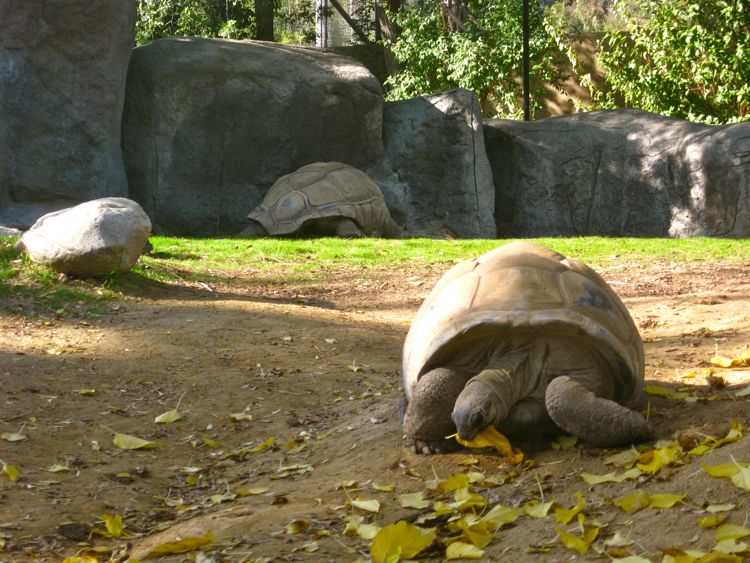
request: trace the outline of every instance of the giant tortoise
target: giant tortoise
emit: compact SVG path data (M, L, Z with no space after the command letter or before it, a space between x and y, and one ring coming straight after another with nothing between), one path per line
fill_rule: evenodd
M513 242L474 259L457 264L443 276L421 306L408 333L403 350L403 379L407 404L403 422L408 442L417 453L433 453L451 450L456 443L445 438L457 432L466 441L490 425L509 436L526 440L538 440L564 430L593 446L606 447L651 439L653 431L644 417L633 409L641 396L644 376L644 356L641 338L628 310L607 283L588 266L544 247L525 242Z
M280 178L272 185L261 204L251 211L248 217L252 223L240 235L247 236L310 234L346 237L381 236L398 237L401 229L392 219L381 191L375 182L363 172L351 166L338 162L318 162L301 167L295 171Z

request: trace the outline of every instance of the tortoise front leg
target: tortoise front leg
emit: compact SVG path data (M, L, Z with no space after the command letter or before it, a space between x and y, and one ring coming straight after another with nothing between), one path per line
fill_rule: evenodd
M550 417L563 430L580 438L594 447L608 447L636 443L648 440L654 437L654 431L642 415L613 401L597 395L586 387L582 382L567 376L559 376L551 381L546 389L545 402Z
M456 400L471 375L468 371L451 368L437 368L421 376L412 393L411 401L407 404L403 422L407 442L415 453L429 454L434 453L443 453L460 448L456 441L444 438L455 433L457 428L450 417Z

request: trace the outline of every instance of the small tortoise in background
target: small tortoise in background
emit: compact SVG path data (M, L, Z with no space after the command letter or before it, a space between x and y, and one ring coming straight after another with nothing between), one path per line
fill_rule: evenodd
M587 265L532 243L516 242L495 249L475 259L457 264L441 278L420 308L409 331L403 348L403 378L407 404L404 419L405 432L413 450L420 453L439 453L455 448L456 443L444 437L457 433L468 441L490 424L509 436L526 440L543 439L563 430L594 446L605 447L642 441L653 437L653 431L642 415L632 409L641 397L644 374L644 354L640 335L624 304L602 278Z
M368 236L399 237L401 228L392 220L380 188L365 173L351 166L337 162L318 162L301 167L296 171L280 178L271 186L262 203L247 215L252 224L239 234L246 236L282 236L296 234L309 234L350 238Z

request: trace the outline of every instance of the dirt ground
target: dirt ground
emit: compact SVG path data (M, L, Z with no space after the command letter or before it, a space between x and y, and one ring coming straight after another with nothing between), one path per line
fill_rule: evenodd
M494 487L478 485L473 489L492 503L518 507L532 500L555 501L557 507L570 508L582 492L586 528L600 527L599 536L584 556L562 545L552 509L546 518L523 517L497 531L482 558L487 561L604 561L633 554L658 562L669 549L713 550L715 529L698 526L710 505L724 504L725 522L749 525L748 493L727 479L708 476L700 466L750 461L747 436L701 456L685 456L657 473L621 483L587 484L579 473L603 474L624 469L603 464L606 457L619 451L587 448L553 449L549 445L517 444L531 461L516 467L497 454L465 451L448 455L418 456L404 448L397 407L401 393L400 350L412 316L448 264L425 269L322 271L326 283L263 283L255 271L216 274L214 285L184 283L154 286L107 304L107 314L87 318L2 314L0 318L0 432L27 436L21 441L0 440L0 459L21 471L17 482L0 475L0 561L57 561L79 554L115 561L146 557L152 547L181 538L204 536L210 529L216 541L200 553L164 557L170 561L352 561L369 558L370 541L344 534L345 518L354 512L383 527L400 519L414 520L421 511L400 506L396 495L424 490L427 481L473 470L497 479ZM628 305L645 341L647 383L684 391L698 401L647 395L650 417L660 439L673 440L676 434L725 436L732 420L748 426L750 401L734 394L750 382L750 368L717 369L711 386L703 371L716 351L734 358L750 341L750 264L683 266L667 264L646 267L614 261L598 269ZM672 509L644 509L629 515L611 502L637 490L688 495ZM122 515L125 529L118 539L90 533L91 528L104 529L102 514ZM113 434L120 432L158 443L153 449L127 450L114 446ZM378 499L379 513L370 514L348 506L348 499ZM155 424L154 417L176 408L184 417L169 424ZM618 550L604 543L618 534L630 541ZM82 551L88 545L115 549L114 555ZM394 493L374 490L373 483L396 485ZM256 453L249 450L273 437L273 445ZM287 524L300 519L300 533L287 533ZM445 547L425 553L438 561ZM575 521L563 528L577 534Z

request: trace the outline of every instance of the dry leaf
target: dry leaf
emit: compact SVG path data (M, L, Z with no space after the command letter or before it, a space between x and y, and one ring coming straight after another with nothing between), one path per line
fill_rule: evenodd
M436 536L436 529L423 529L402 520L381 529L373 539L370 552L374 563L395 563L402 559L411 559L432 544Z
M380 484L373 482L371 486L374 490L382 492L393 492L395 489L395 484Z
M273 437L266 438L266 440L250 449L249 451L252 453L257 453L265 450L273 445L275 441Z
M354 500L350 501L351 506L369 512L375 513L379 512L380 508L380 502L374 499L369 500L358 497Z
M347 523L344 531L344 535L351 536L356 535L364 539L369 540L373 539L381 529L378 525L365 523L363 516L354 514L347 517L346 521Z
M599 532L599 528L591 528L580 537L568 532L563 529L558 527L556 530L563 544L570 549L572 549L583 555L588 552L590 544L595 540Z
M673 508L678 503L683 501L688 496L685 494L680 495L676 494L660 493L658 494L650 495L650 499L648 508L657 509L662 509Z
M263 494L271 490L269 487L265 487L261 486L262 487L256 487L248 489L238 489L234 490L235 494L240 497Z
M114 433L113 444L119 448L128 450L147 449L158 447L159 443L142 439L131 435L116 433Z
M317 542L313 541L314 542L310 542L303 544L299 550L308 553L313 553L319 550L319 546Z
M54 473L59 472L65 472L70 470L70 467L66 465L58 464L54 464L46 468L46 471Z
M650 497L646 491L638 491L614 501L614 504L629 514L636 512L649 506L650 501Z
M79 395L91 397L99 395L96 389L80 389L75 392Z
M698 525L703 528L713 528L718 526L722 524L726 519L726 515L715 515L711 516L704 517L698 520Z
M104 537L117 538L121 537L124 527L121 515L103 514L101 517L107 530L96 528L92 531Z
M202 443L212 449L220 449L221 447L220 443L218 441L208 438L202 438Z
M682 400L686 399L690 396L689 392L680 391L676 391L662 386L654 385L646 385L644 389L646 393L657 396L660 396L672 399L678 400Z
M476 559L480 559L484 556L484 551L474 545L458 541L450 544L446 550L446 560L462 559L468 559L472 560Z
M311 525L310 521L303 519L295 519L290 522L286 527L286 534L295 534L303 532L307 530Z
M480 432L471 440L463 440L457 433L447 438L454 437L457 442L466 447L479 449L489 447L493 448L510 459L511 463L520 463L523 459L523 454L517 450L513 450L507 438L498 431L495 427L490 425Z
M576 492L575 495L578 500L577 504L573 507L569 509L565 509L559 508L555 510L555 517L556 521L562 524L566 524L570 522L577 514L583 510L584 506L583 496L581 492Z
M578 436L565 435L561 435L551 444L553 449L561 450L565 450L573 448L577 444Z
M424 491L419 491L414 493L398 495L397 498L401 507L406 508L422 509L426 508L430 505L430 501L425 499L425 495Z
M726 523L718 527L715 531L715 538L717 542L730 539L739 539L750 536L750 528L749 528L731 523Z
M16 442L24 440L28 437L24 435L19 433L9 433L5 432L0 434L0 439L10 442Z
M750 547L747 543L741 542L737 543L736 539L727 539L718 542L714 547L712 551L725 554L731 554L742 553L748 550Z
M547 515L550 509L554 504L554 500L546 503L543 503L537 500L536 500L525 503L523 507L524 512L529 516L536 518L545 518Z
M16 467L12 465L8 464L4 462L0 462L2 465L2 471L7 477L11 482L15 482L19 479L21 474L20 470Z
M583 472L580 475L588 484L595 485L608 482L622 483L626 480L638 478L642 473L640 469L636 468L632 468L618 475L614 472L602 475L597 475Z
M236 413L230 413L228 417L236 421L253 421L253 416L249 412L249 407L244 410L244 411Z
M658 449L649 450L640 455L635 466L644 473L653 474L659 471L663 467L673 463L677 455L677 450L671 447L666 447Z
M167 411L156 417L155 416L154 423L164 424L171 423L181 419L183 415L176 409L172 409L174 410Z
M184 553L196 550L204 546L215 543L215 539L210 529L203 537L188 537L177 541L160 544L151 549L144 558L147 559L158 557L165 555Z

